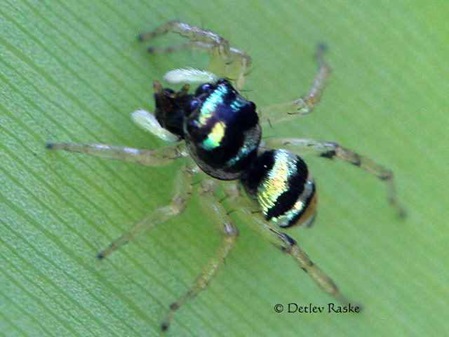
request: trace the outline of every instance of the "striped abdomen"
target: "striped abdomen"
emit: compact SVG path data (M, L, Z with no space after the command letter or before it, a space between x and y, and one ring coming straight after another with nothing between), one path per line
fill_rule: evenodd
M281 149L277 150L271 150L261 153L242 177L241 181L248 193L252 196L256 198L266 219L272 221L281 227L289 227L296 224L310 224L315 214L316 198L315 184L304 161L298 156L286 150Z

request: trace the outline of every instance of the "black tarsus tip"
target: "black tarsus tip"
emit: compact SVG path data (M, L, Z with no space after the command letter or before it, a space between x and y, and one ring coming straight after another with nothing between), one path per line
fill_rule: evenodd
M398 210L397 209L397 214L398 218L402 220L406 218L407 218L407 210L401 205L396 204L395 206L396 206Z
M333 159L336 155L336 151L334 150L329 150L329 151L321 153L320 156L321 157L329 159Z
M96 257L98 260L102 260L106 257L105 256L103 252L99 252L96 256Z
M51 149L55 148L54 147L54 143L48 142L45 144L45 148L50 150Z
M142 33L137 35L137 40L141 42L144 41L143 34Z
M175 311L179 309L179 305L178 302L175 302L171 303L169 307L171 311Z
M323 53L327 51L328 49L328 45L326 43L322 42L319 42L317 46L318 52Z
M148 47L147 50L148 53L153 53L155 50L155 48L153 47Z
M164 322L162 323L161 324L161 331L162 331L164 332L168 330L170 325L169 324L168 322Z

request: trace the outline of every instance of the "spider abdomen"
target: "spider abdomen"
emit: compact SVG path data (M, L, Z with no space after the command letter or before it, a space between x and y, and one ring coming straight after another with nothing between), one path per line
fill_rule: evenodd
M252 196L256 198L266 219L271 221L282 227L288 227L298 224L310 223L315 215L316 195L315 184L304 161L298 156L286 150L280 149L278 150L271 150L262 152L254 161L242 177L241 181L247 192Z

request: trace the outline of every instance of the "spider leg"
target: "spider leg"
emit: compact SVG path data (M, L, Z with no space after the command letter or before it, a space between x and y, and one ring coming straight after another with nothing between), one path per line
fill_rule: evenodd
M226 188L226 195L230 198L232 203L240 206L235 210L240 214L244 214L245 223L249 223L250 227L264 238L282 251L290 255L299 265L302 270L306 272L321 289L342 304L355 303L349 301L340 291L335 282L311 260L307 254L291 236L279 231L275 225L267 221L261 217L259 208L255 209L255 204L244 195L239 188L230 187Z
M311 139L291 138L274 138L265 140L268 147L283 148L293 151L300 155L304 155L308 152L311 152L321 157L332 159L338 159L361 168L371 174L375 176L381 181L385 183L387 187L387 197L389 202L396 210L399 216L403 218L406 214L406 211L399 201L397 196L393 172L369 158L361 155L349 149L343 147L339 144L335 142L319 141Z
M234 80L236 84L237 89L241 89L244 85L245 77L251 65L251 57L246 53L236 48L231 47L228 40L213 32L202 28L177 21L170 21L149 32L143 33L139 35L139 41L145 41L150 40L170 32L178 34L186 38L190 41L181 45L162 48L151 47L147 49L151 53L169 53L189 48L206 50L211 56L209 67L213 72Z
M147 51L152 54L168 54L177 52L190 49L193 49L197 47L197 42L190 41L188 42L183 43L176 45L169 46L167 47L155 47L151 46L147 48ZM142 34L138 36L140 41L144 41L148 39L149 38L144 38L143 39Z
M168 164L175 159L187 156L187 154L182 145L175 145L153 150L137 149L133 148L116 146L101 144L88 144L66 143L52 143L50 142L46 144L46 148L50 150L64 150L64 151L80 153L104 158L116 160L136 163L147 166L160 166Z
M131 229L112 242L104 249L97 254L97 258L101 260L105 258L118 249L129 242L142 233L153 228L157 225L166 221L182 213L185 209L186 205L192 194L192 183L191 185L192 171L187 167L183 167L177 174L175 181L175 188L173 196L169 205L158 208L141 220L136 223Z
M291 236L277 230L275 226L264 219L254 214L253 213L250 208L243 208L242 206L241 211L252 221L248 221L251 227L269 242L273 244L284 252L290 255L299 265L302 270L306 272L317 285L325 292L334 298L339 302L343 304L354 303L349 301L340 291L335 282L311 260L307 254Z
M214 197L214 183L211 179L202 183L202 191L200 195L201 203L204 208L215 220L223 236L223 240L221 245L215 254L197 277L190 288L174 302L169 306L169 310L161 324L161 331L167 331L174 317L175 312L179 310L185 303L195 298L201 291L205 290L223 265L226 258L235 244L238 234L238 230L233 224L222 204Z
M311 113L320 100L325 87L326 81L330 74L331 69L324 59L323 55L326 49L325 45L321 44L317 46L316 57L318 65L318 70L313 81L312 85L307 94L295 100L288 102L273 105L261 108L259 113L261 114L262 123L272 125L283 121L289 119L291 115L295 115L302 116Z

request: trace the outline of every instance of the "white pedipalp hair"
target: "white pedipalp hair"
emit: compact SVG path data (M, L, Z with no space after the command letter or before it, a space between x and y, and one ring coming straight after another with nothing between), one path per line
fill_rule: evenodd
M194 68L178 68L180 69L175 69L167 72L164 76L164 80L172 84L198 83L213 83L217 81L219 77L213 73L208 71Z
M146 110L141 109L133 112L131 115L133 122L146 131L148 131L159 138L167 142L173 143L178 141L179 137L161 126L154 115Z

